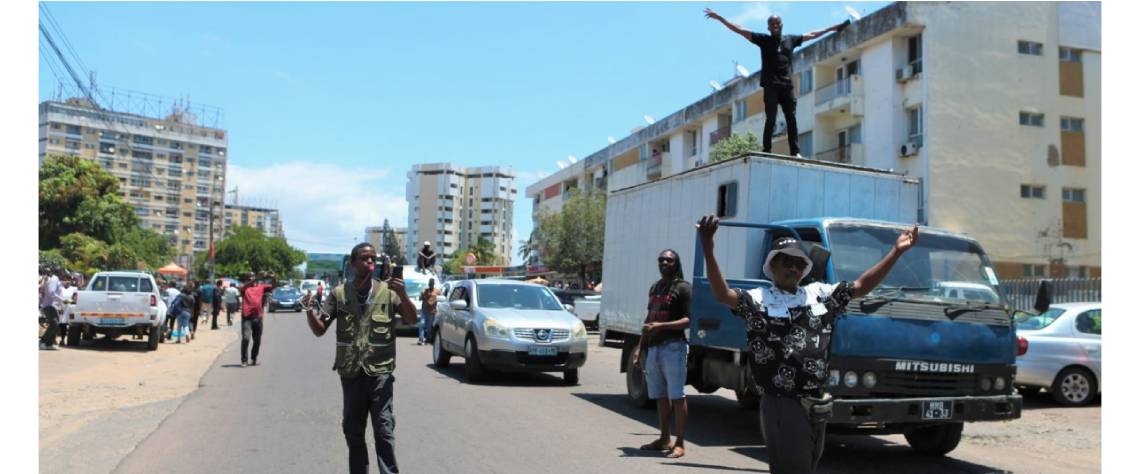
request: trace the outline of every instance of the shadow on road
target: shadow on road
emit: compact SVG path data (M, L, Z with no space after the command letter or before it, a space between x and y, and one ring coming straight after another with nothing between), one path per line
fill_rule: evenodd
M828 473L922 472L926 474L953 473L997 473L1010 472L993 467L974 463L953 458L953 451L945 457L932 457L919 454L910 449L905 443L897 443L877 437L854 435L829 435L823 457L816 472Z
M771 471L764 469L755 469L739 468L717 465L682 462L662 462L661 464L665 466L674 466L692 469L707 469L716 471L733 472L746 472L767 473Z
M80 345L73 345L61 346L61 348L89 351L105 351L128 352L148 352L147 343L147 339L145 336L141 339L130 339L128 335L112 340L101 337L94 339L81 341Z
M473 384L478 385L503 386L544 387L566 387L561 376L555 373L521 372L504 372L485 369L487 372L482 381ZM457 361L453 359L451 365L445 369L438 368L432 363L424 364L427 368L465 384L472 384L466 380L462 358Z
M1050 409L1059 409L1097 407L1101 407L1101 396L1098 394L1091 404L1078 407L1067 407L1057 403L1049 392L1044 390L1035 394L1023 395L1023 410Z
M759 445L762 440L759 430L756 411L750 411L739 408L736 402L717 395L687 395L689 415L685 436L686 440L702 446L750 446ZM651 441L658 433L656 409L639 409L630 405L625 394L607 394L573 393L574 396L626 417L645 424L648 431L645 437L636 439L637 445Z

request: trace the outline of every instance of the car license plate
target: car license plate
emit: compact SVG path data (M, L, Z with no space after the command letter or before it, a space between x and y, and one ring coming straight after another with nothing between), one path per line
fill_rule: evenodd
M923 404L923 413L922 418L926 420L945 420L951 418L953 410L953 405L951 401L925 401Z
M537 356L556 356L558 352L558 348L554 346L530 346L528 349L528 355Z
M122 318L103 318L100 322L104 325L124 325L126 321Z

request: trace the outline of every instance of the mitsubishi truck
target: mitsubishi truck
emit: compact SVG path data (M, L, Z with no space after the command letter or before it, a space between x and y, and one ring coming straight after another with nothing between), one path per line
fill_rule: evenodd
M97 272L90 280L86 288L77 292L66 321L68 325L68 345L78 346L81 339L91 339L98 333L111 340L123 335L146 336L147 348L155 351L164 338L163 326L165 321L167 307L152 276L144 272L132 271Z

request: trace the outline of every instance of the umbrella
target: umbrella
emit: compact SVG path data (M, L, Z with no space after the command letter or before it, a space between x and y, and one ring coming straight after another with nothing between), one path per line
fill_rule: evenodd
M172 263L168 265L163 267L158 270L159 273L165 275L171 275L186 276L188 272L183 268L176 264Z
M1036 297L1034 308L1039 314L1042 313L1048 309L1051 303L1050 291L1047 280L1041 280Z

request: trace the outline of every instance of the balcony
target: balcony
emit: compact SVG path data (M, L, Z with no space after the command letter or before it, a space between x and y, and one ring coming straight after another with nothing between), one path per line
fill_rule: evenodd
M843 146L815 153L812 158L816 160L849 164L863 164L863 145L857 143Z
M652 156L644 162L646 180L652 180L659 179L662 175L662 165L665 159L669 156L669 152L659 153Z
M815 98L815 113L819 115L824 114L837 116L842 115L863 116L863 90L862 77L857 74L841 80L821 87L814 92Z
M709 134L708 146L710 150L717 142L730 136L732 132L731 126L727 126L719 129Z

